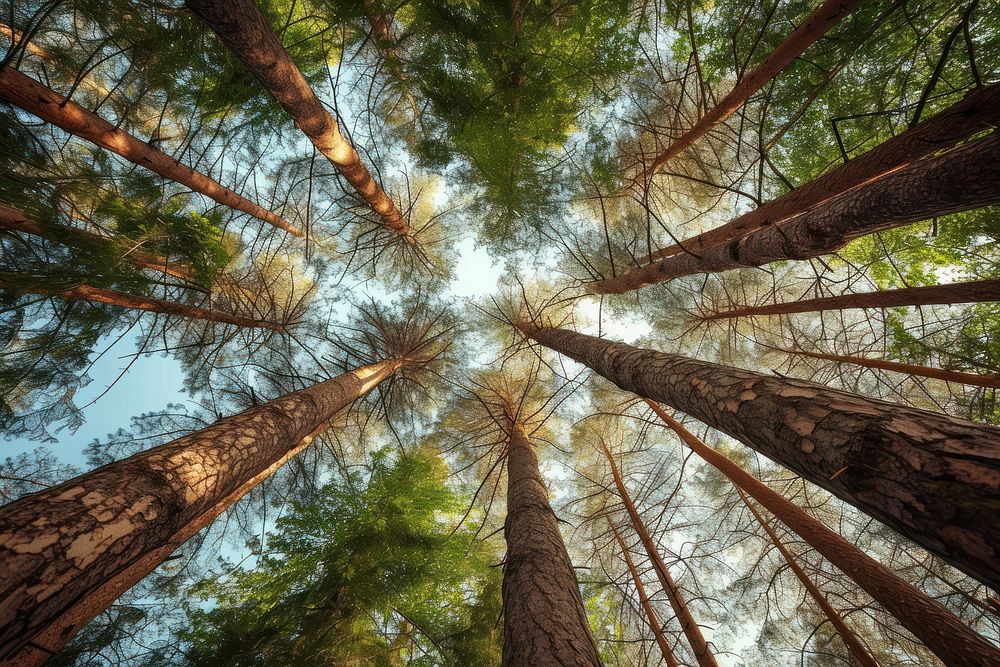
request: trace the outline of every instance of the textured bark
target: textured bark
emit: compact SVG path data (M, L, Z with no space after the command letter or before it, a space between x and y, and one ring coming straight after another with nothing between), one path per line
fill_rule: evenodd
M709 315L704 319L713 320L743 317L862 308L884 308L904 306L939 305L1000 301L1000 280L985 280L965 283L905 288L868 293L848 294L758 306L747 306Z
M365 15L372 29L372 33L376 40L385 45L391 48L395 45L395 39L391 31L389 21L385 15L377 5L375 0L362 0Z
M934 217L986 206L1000 202L1000 162L995 158L1000 150L1000 136L995 132L988 136L915 163L833 198L778 226L770 226L757 232L710 247L700 254L678 254L612 278L587 284L590 294L621 293L688 275L757 266L780 260L813 258L836 251L855 238Z
M34 294L55 296L69 300L98 302L120 307L221 323L250 328L267 328L283 334L287 333L287 329L281 324L169 301L141 295L136 295L83 284L65 288L52 285L44 276L33 282L26 281L24 276L9 272L0 271L0 288L20 294Z
M567 552L539 470L537 457L522 424L515 423L511 426L507 459L508 476L507 515L504 528L507 550L502 588L504 616L503 667L540 666L596 666L601 664L592 636L573 567Z
M662 169L671 159L693 144L700 138L735 112L755 93L802 54L805 50L835 26L860 4L862 0L825 0L822 4L793 31L753 70L737 82L733 89L724 99L711 109L687 132L672 142L670 146L657 156L650 167L643 172L646 178Z
M34 235L58 242L80 243L90 245L109 243L114 240L110 237L104 236L73 227L61 226L57 229L46 228L31 220L20 210L0 204L0 228ZM140 250L133 250L123 257L135 266L166 274L190 282L195 282L194 273L191 268L175 262L171 262L166 258Z
M654 402L646 399L647 405L701 458L718 470L743 492L756 500L819 553L846 574L894 616L948 665L984 666L999 664L1000 650L974 632L944 607L900 578L894 573L730 460L698 439Z
M697 660L700 667L717 667L718 664L699 627L688 607L683 593L677 586L656 548L625 486L611 452L602 441L601 445L610 467L618 494L629 516L633 526L653 566L663 590L666 595Z
M1000 522L982 520L1000 515L1000 429L928 411L867 398L806 381L775 377L592 337L563 329L537 328L521 323L522 332L544 345L584 364L624 390L672 406L733 437L876 518L991 588L1000 588Z
M623 556L640 600L641 605L646 616L648 626L653 634L665 663L669 667L680 667L664 634L660 621L647 595L643 584L626 545L617 530L612 525L611 530L622 551Z
M222 41L275 98L314 145L349 182L363 199L379 216L384 224L402 234L407 240L412 241L411 230L398 209L371 174L352 145L340 132L337 121L324 107L286 51L259 8L250 0L187 0L186 5L210 26Z
M638 261L643 264L686 251L697 254L710 247L787 220L833 197L904 167L919 159L938 151L952 147L959 142L1000 124L1000 83L971 91L958 103L829 172L725 224L660 250Z
M994 374L990 375L964 372L933 368L898 362L858 357L797 350L789 350L776 347L772 349L792 355L796 355L825 360L846 363L946 381L990 388L1000 389L1000 375Z
M227 418L193 434L98 469L0 508L0 655L0 660L25 661L42 653L28 645L33 642L54 653L87 621L158 565L170 552L303 447L339 412L401 367L401 362L389 361L361 368Z
M67 99L33 79L5 65L0 70L0 99L59 127L69 133L91 142L157 174L181 184L221 204L248 214L297 236L302 236L302 231L275 214L257 205L201 173L181 164L172 157L141 140L115 127L94 113Z

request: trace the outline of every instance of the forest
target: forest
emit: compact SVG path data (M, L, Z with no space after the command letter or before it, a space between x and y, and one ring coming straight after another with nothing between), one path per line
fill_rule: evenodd
M1000 666L1000 1L975 0L0 0L0 665L472 667Z

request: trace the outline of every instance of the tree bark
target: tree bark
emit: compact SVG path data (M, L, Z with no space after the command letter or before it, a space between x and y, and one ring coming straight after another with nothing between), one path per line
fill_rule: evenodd
M165 178L172 180L223 205L243 212L297 236L302 236L303 232L275 214L257 205L201 173L181 164L173 158L149 144L115 127L100 117L43 85L37 81L5 65L0 70L0 99L66 131L114 153Z
M1000 162L994 158L1000 151L1000 135L994 131L989 136L915 163L831 199L780 225L767 228L708 248L701 254L678 254L615 277L587 284L587 291L592 294L621 293L688 275L759 266L772 262L791 259L803 260L834 252L857 237L923 220L933 216L951 214L1000 202Z
M668 667L680 667L664 634L658 617L647 595L639 574L633 562L626 544L616 529L609 522L610 528L622 551L623 556L639 597L640 603L646 616L648 626L653 634L664 661Z
M973 282L905 288L857 294L848 294L757 306L744 306L705 316L706 320L716 320L742 317L863 308L884 308L904 306L943 305L1000 301L1000 280L985 280Z
M55 296L69 300L88 301L102 303L129 309L134 309L234 325L241 327L270 329L286 335L287 329L283 324L255 319L237 314L232 314L141 295L136 295L84 284L67 287L52 284L46 277L28 278L16 273L0 271L0 288L20 294L34 294Z
M846 363L946 381L989 388L1000 389L1000 375L989 375L939 369L892 361L798 350L790 350L776 347L766 346L772 349L791 355L798 355L818 359Z
M793 31L753 70L737 82L733 89L724 99L711 109L687 132L672 142L668 148L656 156L651 166L641 173L645 180L660 170L671 160L735 112L753 95L858 6L862 0L825 0L822 4Z
M644 264L686 251L697 254L710 247L782 222L847 191L904 167L939 150L950 148L971 136L1000 124L1000 83L973 90L956 104L829 172L725 224L655 252L638 262Z
M222 41L275 98L314 145L349 182L386 225L403 235L409 242L413 242L411 229L395 205L369 171L352 145L340 132L337 121L324 107L286 51L259 8L250 0L187 0L186 5L214 31Z
M775 377L592 337L564 329L538 328L522 323L518 327L528 337L587 366L626 391L674 407L731 436L879 520L971 576L993 588L1000 588L1000 522L982 520L1000 515L1000 428L982 425L936 413L859 396L806 381Z
M386 361L358 369L224 419L200 431L95 470L0 508L0 661L9 660L17 664L36 665L61 648L79 628L154 569L180 545L302 449L341 411L396 371L404 362Z
M948 665L983 666L997 663L1000 650L974 632L952 613L804 511L730 460L698 439L653 401L645 399L646 404L673 430L692 451L723 474L740 490L755 499L819 553L851 578Z
M699 627L688 607L682 591L678 588L656 548L625 486L613 457L605 443L600 442L602 449L609 463L618 494L630 518L632 524L654 568L663 590L666 595L697 660L700 667L717 667L718 664Z
M86 245L106 244L115 240L110 237L67 226L60 226L56 229L46 228L31 220L20 210L0 204L0 228L24 233L48 239L56 242ZM137 267L169 275L188 282L195 282L195 275L191 268L157 255L140 250L133 250L123 257Z
M507 515L504 527L507 549L502 588L504 618L503 667L518 667L530 665L597 666L601 664L591 633L574 570L566 549L540 473L537 457L522 424L514 423L510 427L507 461L508 474Z

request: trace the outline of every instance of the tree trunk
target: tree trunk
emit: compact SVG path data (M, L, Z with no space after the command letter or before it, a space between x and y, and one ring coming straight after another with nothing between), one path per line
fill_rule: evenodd
M809 352L801 350L790 350L776 347L766 346L771 349L791 355L798 355L818 359L852 364L946 381L989 388L1000 389L1000 375L988 375L933 368L898 362L815 352Z
M302 231L276 215L226 188L207 176L184 165L151 145L115 127L97 115L67 99L33 79L5 65L0 70L0 99L57 126L71 134L91 142L163 177L172 180L225 206L241 211L297 236L303 236Z
M767 522L753 506L741 488L737 487L740 496L747 508L762 527L789 567L799 580L815 603L820 607L824 614L836 630L856 662L863 667L879 667L879 663L875 660L837 611L827 600L821 591L812 581ZM668 422L675 431L674 424L681 428L680 424Z
M0 228L29 234L57 242L80 246L92 246L111 243L114 239L109 237L68 226L60 226L55 229L46 228L29 219L22 211L0 204ZM189 267L179 263L170 261L166 258L140 250L133 250L123 257L137 267L169 275L188 282L196 282L193 270Z
M680 667L664 634L658 617L647 595L638 572L631 558L628 548L616 529L609 522L610 528L622 551L623 556L638 594L640 602L646 616L647 623L654 636L664 661L668 667Z
M971 136L1000 124L1000 83L972 90L958 103L829 172L725 224L653 253L638 262L644 264L686 251L697 254L710 247L785 221L840 194L904 167L935 152L949 148Z
M839 535L727 458L698 439L651 400L645 399L646 403L698 456L717 469L742 491L756 500L824 557L850 577L948 665L986 666L999 663L1000 650L974 632L959 619L937 602L918 590Z
M689 130L671 143L669 147L655 157L653 164L641 173L645 180L660 170L672 159L736 111L755 93L802 54L805 50L835 26L860 4L862 0L825 0L822 4L793 31L753 70L737 82L733 89L724 99L711 109Z
M951 214L1000 202L1000 162L994 158L1000 151L1000 136L995 132L986 137L918 162L833 198L778 226L771 226L756 232L709 248L699 255L685 253L675 255L616 277L587 284L587 291L594 294L621 293L688 275L757 266L780 260L813 258L836 251L855 238L883 230L901 226L936 216Z
M554 512L551 508L533 447L522 425L514 422L510 429L507 459L508 476L507 515L504 528L507 550L502 588L504 614L503 667L518 667L530 665L600 666L600 660L593 640L573 567L563 542Z
M1000 515L1000 429L927 411L868 398L805 381L776 377L618 343L562 329L534 327L523 323L518 325L525 335L585 365L626 391L674 407L733 437L886 524L969 575L993 588L1000 588L1000 522L982 520Z
M385 15L377 5L375 0L362 0L365 16L372 29L372 34L379 43L390 48L395 47L395 39L392 34L389 22Z
M250 328L267 328L286 335L288 329L282 324L259 320L236 314L227 313L146 296L130 294L110 289L81 284L65 287L61 284L53 284L51 277L27 277L15 273L0 271L0 288L20 294L34 294L55 296L69 300L90 301L126 308L215 322Z
M58 650L87 622L159 565L171 553L215 517L311 442L333 417L397 370L403 362L387 361L357 369L222 420L202 430L93 471L0 508L0 624L0 659L27 665L36 665Z
M337 121L324 107L286 51L259 8L250 0L187 0L186 6L207 23L222 41L275 98L314 145L351 184L362 198L379 216L385 225L395 230L412 243L412 233L405 219L361 160L356 150L340 132Z
M600 442L602 449L609 463L618 494L629 516L633 526L654 568L663 590L666 595L697 660L700 667L717 667L718 664L699 627L688 607L683 594L677 586L656 548L624 484L612 454L605 444Z

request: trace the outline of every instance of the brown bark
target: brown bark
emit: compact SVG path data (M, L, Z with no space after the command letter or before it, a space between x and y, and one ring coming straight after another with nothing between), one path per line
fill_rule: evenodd
M45 228L30 219L20 210L0 204L0 228L21 232L59 242L70 242L77 241L87 244L109 243L115 240L110 237L67 226L61 226L56 230ZM188 282L195 282L195 276L191 268L157 255L140 250L133 250L123 257L136 266L172 276Z
M973 90L956 104L858 157L776 199L769 202L725 224L655 252L638 262L644 264L686 251L697 254L710 247L782 222L847 191L902 168L937 151L949 148L961 141L1000 124L1000 83Z
M860 4L862 0L826 0L793 31L753 70L739 81L725 98L698 120L692 128L675 140L662 152L656 156L651 166L643 171L644 180L659 171L668 162L740 108L750 97L790 64L810 46L836 25Z
M510 427L507 460L508 477L507 500L507 516L504 527L507 548L502 589L504 616L503 667L519 667L529 665L600 666L600 660L593 640L573 567L567 552L539 470L537 457L522 424L513 422Z
M904 306L941 305L1000 301L1000 280L984 280L966 283L904 288L857 294L848 294L757 306L739 307L728 311L707 315L704 319L713 320L743 317L862 308L884 308Z
M674 407L731 436L879 520L971 576L994 588L1000 587L1000 522L982 520L1000 515L1000 429L936 413L859 396L806 381L776 377L605 340L563 329L519 325L524 334L548 347L586 365L622 389Z
M52 285L44 276L34 280L15 273L0 271L0 288L20 294L34 294L55 296L69 300L91 301L126 308L203 320L250 328L267 328L283 334L287 333L286 327L278 323L260 320L236 314L232 314L141 295L136 295L84 284L66 287Z
M688 275L764 265L771 262L790 259L803 260L834 252L857 237L939 216L1000 203L1000 162L994 158L1000 151L1000 134L993 132L989 136L915 163L829 200L778 226L772 226L709 248L700 254L678 254L612 278L587 284L587 291L594 294L621 293Z
M740 496L748 509L764 530L787 564L814 601L834 627L856 662L863 667L879 667L879 663L875 660L837 611L827 600L820 589L812 581L764 518L760 514L746 496L742 489L738 489ZM675 423L667 422L673 428ZM680 424L676 425L681 428Z
M933 368L898 362L852 356L794 350L772 347L777 351L792 355L798 355L818 359L852 364L952 382L985 387L989 388L1000 389L1000 375L988 375Z
M324 107L286 51L259 8L250 0L187 0L186 6L207 23L222 41L275 98L293 119L297 127L311 140L313 144L350 183L362 198L379 216L384 224L402 234L408 241L412 241L412 234L409 226L395 205L369 171L352 145L340 132L337 121Z
M678 588L656 548L624 484L610 450L601 442L602 449L609 463L618 494L629 516L633 526L653 566L663 590L666 595L697 660L700 667L717 667L718 664L699 627L688 607L682 591Z
M743 492L752 497L810 545L815 550L846 574L894 616L948 665L984 666L995 664L1000 657L1000 650L974 632L944 607L900 578L868 555L727 458L698 439L654 402L646 398L647 405L701 458L718 470Z
M115 127L100 117L20 72L4 65L0 70L0 99L59 127L69 133L91 142L163 177L172 180L221 204L248 214L297 236L303 236L302 231L275 214L244 198L205 175L186 166L151 145Z
M222 420L205 429L93 471L0 508L0 658L25 665L40 664L50 653L58 651L80 627L161 563L175 549L310 442L334 416L394 372L403 362L389 361L366 366Z
M372 33L377 40L384 45L391 47L395 45L395 40L392 34L388 20L377 5L375 0L362 0L365 15L372 29Z
M10 41L12 45L16 44L20 44L26 52L30 53L50 61L55 60L55 57L47 50L31 41L21 43L23 39L23 33L4 23L0 23L0 36Z
M633 562L627 546L614 526L610 525L611 530L622 551L623 556L638 595L640 603L646 616L648 626L652 632L659 648L664 661L668 667L680 667L664 634L658 617L647 595L639 574Z

